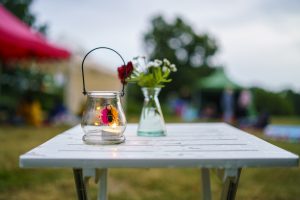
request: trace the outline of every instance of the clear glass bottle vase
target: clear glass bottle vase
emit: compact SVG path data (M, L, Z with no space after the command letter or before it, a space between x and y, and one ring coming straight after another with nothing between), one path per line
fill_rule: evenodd
M166 131L165 124L163 116L158 98L158 95L161 89L162 88L149 88L143 87L142 90L144 97L144 104L142 110L138 127L138 133L137 131L138 136L148 136L152 137L160 136L164 136L166 135Z

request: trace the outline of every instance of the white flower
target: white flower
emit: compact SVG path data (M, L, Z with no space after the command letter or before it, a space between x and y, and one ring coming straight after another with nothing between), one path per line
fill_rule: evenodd
M167 68L169 67L164 66L163 65L162 71L165 72L170 69Z
M147 64L147 68L153 67L157 68L155 67L160 67L160 64L162 64L156 61L151 61Z
M159 64L155 62L154 61L153 67L157 67L155 68L160 67L160 64Z
M164 57L163 61L165 65L169 66L171 64L169 60L165 58Z
M155 63L151 61L147 63L147 68L153 67L155 64Z
M139 73L145 72L144 73L147 71L146 61L144 60L146 59L145 56L138 56L133 58L133 63L132 61L134 69Z
M176 66L174 65L176 64L171 64L170 66L170 70L174 72L178 71L177 70Z
M160 67L161 61L157 60L154 60L152 63L154 64L151 66L156 67Z
M154 61L159 67L162 63L162 61L157 59L155 59Z

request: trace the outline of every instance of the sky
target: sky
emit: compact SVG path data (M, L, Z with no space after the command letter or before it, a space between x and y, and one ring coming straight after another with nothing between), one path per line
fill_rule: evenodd
M220 0L212 0L208 1L200 0L153 0L149 1L125 0L35 0L32 6L32 12L37 15L38 23L45 23L49 24L48 37L52 42L65 46L73 51L83 50L84 53L97 46L108 46L117 50L127 61L138 55L144 55L143 36L150 28L150 21L154 16L161 15L170 21L180 16L198 33L210 33L217 41L219 50L214 59L215 64L224 66L229 77L240 85L248 87L257 86L276 91L284 89L292 89L300 93L300 0L230 0L226 1ZM103 60L105 64L112 66L120 64L116 57L108 53L98 52L90 59Z

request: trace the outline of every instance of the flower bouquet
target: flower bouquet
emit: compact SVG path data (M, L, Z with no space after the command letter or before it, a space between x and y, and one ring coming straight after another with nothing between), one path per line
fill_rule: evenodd
M138 129L138 136L165 136L166 134L165 124L158 98L158 95L161 89L167 83L172 81L169 77L170 73L177 71L176 66L166 59L160 60L157 59L153 61L146 62L145 57L137 57L133 59L133 62L128 62L127 66L122 66L118 68L118 73L120 80L130 83L135 83L141 87L144 97L144 103L141 114Z

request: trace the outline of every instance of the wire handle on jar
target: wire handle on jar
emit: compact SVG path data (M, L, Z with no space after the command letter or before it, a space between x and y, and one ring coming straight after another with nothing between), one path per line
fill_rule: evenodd
M101 49L106 49L110 50L114 52L121 58L124 65L126 68L126 64L122 56L115 50L111 48L107 47L97 47L91 50L84 56L81 67L82 71L83 88L83 94L86 95L87 93L85 86L84 69L83 70L85 60L90 53L96 50ZM123 97L125 93L124 91L125 87L125 80L120 81L122 82L122 86L121 95ZM127 74L126 70L124 70L124 80Z

